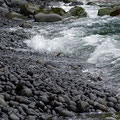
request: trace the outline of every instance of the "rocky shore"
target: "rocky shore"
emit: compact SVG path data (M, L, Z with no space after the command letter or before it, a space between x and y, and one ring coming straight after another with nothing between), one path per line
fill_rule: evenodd
M70 58L65 56L60 56L60 54L54 55L45 53L43 54L34 52L29 50L25 43L23 43L23 40L29 38L30 34L22 30L14 31L10 31L6 29L13 27L17 27L24 23L23 20L13 19L11 20L5 17L3 13L1 13L0 20L0 120L62 120L66 119L73 118L81 113L102 112L120 112L120 96L117 96L116 91L111 88L111 89L104 88L102 83L103 79L99 76L93 77L91 74L82 72L83 64L74 58ZM42 1L31 1L33 3L39 4L42 2L42 6L49 3ZM21 27L30 29L33 26L26 24L28 25L23 24ZM9 10L18 11L18 8L13 8L15 7L8 6ZM86 12L82 9L82 18L87 16ZM6 4L5 0L0 0L0 5ZM59 15L66 12L60 11ZM73 11L68 13L73 16ZM29 18L33 18L33 16L29 16ZM77 16L81 17L78 13ZM76 7L75 10L79 8ZM24 51L19 50L21 49L24 50Z

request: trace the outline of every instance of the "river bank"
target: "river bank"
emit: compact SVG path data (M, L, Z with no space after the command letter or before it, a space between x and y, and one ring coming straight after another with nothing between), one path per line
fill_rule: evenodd
M75 58L65 54L56 52L50 53L46 52L34 51L34 49L28 47L24 41L30 39L35 33L31 34L31 27L25 28L19 27L25 22L16 20L10 20L5 17L1 15L0 20L0 65L0 119L11 120L56 120L73 119L81 113L96 113L111 112L115 113L120 111L120 97L115 89L111 88L104 88L104 80L98 75L93 75L88 72L83 72L84 67L89 64L79 58ZM30 25L33 27L36 25L43 26L44 29L49 27L49 24L45 23L36 23L29 21ZM50 26L56 25L58 26L62 23L50 23Z

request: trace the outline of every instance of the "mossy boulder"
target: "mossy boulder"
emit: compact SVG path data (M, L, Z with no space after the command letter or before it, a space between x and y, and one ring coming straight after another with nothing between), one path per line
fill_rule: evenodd
M21 7L20 12L20 13L28 16L29 15L34 15L36 13L34 12L39 10L39 6L31 3L27 3Z
M112 7L115 9L119 9L120 7L120 5L116 5Z
M114 11L115 11L115 9L110 7L108 8L103 8L98 11L98 15L100 16L109 15Z
M114 11L110 13L110 16L116 16L120 15L120 8L119 8Z
M10 12L6 14L6 18L7 17L10 19L23 20L27 20L29 19L24 16L18 13L14 12Z
M63 9L61 8L56 8L58 7L55 8L51 8L51 10L52 12L62 16L67 12Z
M57 14L53 13L47 14L43 13L39 13L34 16L36 22L53 22L60 21L64 18L63 17Z
M51 9L40 8L39 10L35 11L35 15L39 13L43 13L48 14L53 13L51 10Z
M41 13L50 14L54 13L59 15L63 16L66 12L64 9L56 7L57 8L46 9L42 8L35 12L35 14Z
M83 17L87 17L87 12L86 14L85 10L81 7L76 6L72 8L66 13L68 14L65 14L65 17L75 16L76 17L82 18Z

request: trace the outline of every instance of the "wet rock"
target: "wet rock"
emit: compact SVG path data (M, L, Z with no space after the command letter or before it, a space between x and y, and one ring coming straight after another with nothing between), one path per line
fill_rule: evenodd
M117 112L120 112L120 104L116 104L114 108Z
M69 104L70 104L71 99L66 95L63 96L63 97L66 103Z
M96 107L101 110L105 112L107 112L108 111L107 107L103 105L98 103L97 105L96 103Z
M19 13L14 12L10 12L6 14L6 17L10 18L9 19L22 20L27 20L29 19Z
M20 95L27 96L28 97L32 96L32 90L28 88L25 88L20 91Z
M63 108L60 112L60 116L61 115L65 117L74 117L76 115L74 113L67 110L63 110Z
M26 28L31 28L32 26L28 23L24 22L26 23L23 23L21 27ZM27 74L32 77L33 76L33 72L31 71L27 71Z
M39 107L43 109L45 105L42 101L38 101L40 102L37 102L35 106L39 108Z
M9 12L8 8L2 7L0 7L0 13L4 15L8 13L9 13Z
M24 83L19 83L16 87L16 89L15 89L17 93L20 93L21 90L24 89Z
M5 106L7 105L3 98L0 97L0 105Z
M48 103L49 101L48 96L40 96L40 100L45 103Z
M97 4L93 2L89 2L85 5L97 5Z
M11 107L16 106L20 103L10 100L12 101L9 102L9 104Z
M0 0L0 5L1 7L3 3L4 5L4 0Z
M114 107L114 103L112 102L108 102L108 106L110 107Z
M74 16L77 17L82 18L83 17L87 17L87 12L86 14L85 10L81 7L76 6L72 8L63 16L68 17Z
M74 1L70 4L68 5L70 6L74 6L78 5L82 5L84 4L80 1Z
M26 119L27 120L36 120L36 117L34 116L29 115Z
M117 99L113 97L110 97L106 99L110 102L117 103Z
M80 99L77 106L80 112L83 112L87 111L87 108L89 104L87 103L89 102L82 101Z
M26 15L26 16L30 15L34 15L36 10L37 11L40 9L39 6L31 3L27 3L21 7L20 12L22 14Z
M96 101L97 102L101 104L106 106L107 104L105 100L101 98L97 98Z
M109 14L111 15L109 16L116 16L120 15L120 8L118 9L117 9Z
M19 8L25 4L26 2L27 4L26 0L21 0L23 1L19 0L12 0L8 1L10 0L5 0L7 5L10 7Z
M35 21L38 22L53 22L60 21L64 18L63 17L57 14L52 13L54 14L49 14L39 13L34 16L35 17Z
M28 100L29 99L21 96L16 96L15 100L20 103L29 104L30 104L30 101Z
M58 99L59 102L64 103L65 101L63 97L59 96Z
M70 111L76 112L77 111L77 107L74 105L69 105L68 108Z
M97 96L94 94L90 93L90 96L89 96L91 100L93 100L97 99Z
M113 8L103 8L98 11L98 16L110 15L115 9Z
M20 120L18 116L16 116L13 112L12 115L11 113L9 117L10 119L11 120Z
M54 8L51 8L51 11L56 14L63 16L66 12L64 9L60 8L56 8L58 7Z

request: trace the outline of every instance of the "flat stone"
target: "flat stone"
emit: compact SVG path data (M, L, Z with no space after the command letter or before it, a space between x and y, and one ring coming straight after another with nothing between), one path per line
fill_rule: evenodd
M64 103L65 102L64 98L60 96L59 98L58 96L58 101Z
M117 99L113 97L109 97L108 100L109 101L115 103L117 103Z
M97 109L99 109L106 112L108 111L106 106L103 105L98 103L98 104L95 105L99 108Z
M61 115L65 117L74 117L76 115L74 113L67 110L63 110L63 108L60 112Z
M97 96L94 94L90 93L90 96L89 96L91 100L93 100L97 99Z
M11 120L20 120L19 117L12 113L12 115L11 113L9 117L10 119Z
M7 105L3 98L0 98L0 105L5 106Z
M82 112L83 112L87 111L87 108L89 104L88 102L82 101L80 100L77 106L78 106L79 110Z
M112 102L108 102L108 106L110 107L114 107L114 103Z
M106 104L107 104L105 100L101 98L97 98L97 100L96 101L101 104L106 106Z
M114 107L117 112L120 112L120 104L116 104L115 107Z
M20 94L28 97L32 96L32 90L28 88L25 88L21 90L20 93Z

